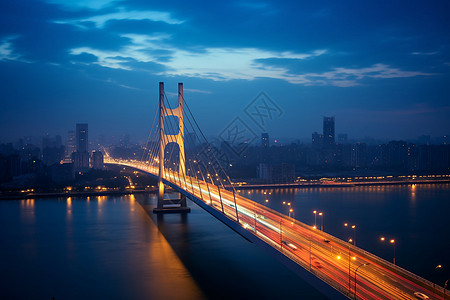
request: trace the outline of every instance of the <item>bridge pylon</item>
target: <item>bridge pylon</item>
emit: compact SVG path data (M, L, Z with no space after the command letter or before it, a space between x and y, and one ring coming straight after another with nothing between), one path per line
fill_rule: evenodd
M159 154L159 167L158 190L158 200L157 207L153 209L153 213L185 213L190 212L190 208L187 207L186 196L180 193L180 199L164 199L164 192L165 188L163 180L165 177L165 168L164 163L165 147L170 143L177 143L179 150L179 169L178 171L181 177L186 177L185 161L184 140L183 102L183 83L178 83L178 107L172 109L165 106L165 102L164 83L160 81L159 86L159 141L160 145ZM178 133L168 134L165 129L164 119L169 116L173 116L178 118Z

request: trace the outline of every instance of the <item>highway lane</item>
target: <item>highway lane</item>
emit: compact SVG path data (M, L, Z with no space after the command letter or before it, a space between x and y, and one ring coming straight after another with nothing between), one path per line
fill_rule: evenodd
M166 170L165 177L167 181L180 187L233 220L288 257L345 295L351 298L355 297L355 285L358 299L416 299L413 292L420 292L426 294L432 299L442 299L442 292L434 288L431 283L361 249L312 227L275 211L233 192L196 178ZM159 168L132 161L110 160L106 162L124 165L139 169L157 176ZM355 272L357 269L357 280L355 284Z

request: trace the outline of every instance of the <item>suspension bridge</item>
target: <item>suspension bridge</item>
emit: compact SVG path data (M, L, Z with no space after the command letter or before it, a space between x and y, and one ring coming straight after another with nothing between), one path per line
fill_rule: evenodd
M269 252L328 297L335 299L445 299L445 288L440 287L416 275L355 246L349 241L343 241L320 230L269 208L239 194L219 161L214 147L208 143L193 115L183 95L183 83L178 83L178 102L176 107L172 107L164 90L164 83L159 82L159 108L154 117L150 132L141 161L111 158L106 152L105 163L126 166L146 173L158 180L158 202L153 213L188 213L190 209L185 201L188 198L247 239ZM181 195L179 199L165 199L164 194L165 186L169 186Z

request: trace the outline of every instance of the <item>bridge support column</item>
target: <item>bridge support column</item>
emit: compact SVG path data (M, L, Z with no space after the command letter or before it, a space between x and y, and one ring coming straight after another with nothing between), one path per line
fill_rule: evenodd
M158 190L158 200L157 207L152 211L155 213L185 213L190 212L190 208L187 207L186 196L180 193L180 199L164 199L164 192L165 188L163 180L165 177L164 156L165 152L165 146L171 142L178 144L179 148L179 176L184 179L186 177L185 164L184 139L183 107L183 83L178 83L178 107L173 109L167 108L165 106L164 82L159 82L159 130L160 144L159 167ZM178 128L179 130L177 134L166 134L164 126L164 118L168 116L174 116L178 118Z

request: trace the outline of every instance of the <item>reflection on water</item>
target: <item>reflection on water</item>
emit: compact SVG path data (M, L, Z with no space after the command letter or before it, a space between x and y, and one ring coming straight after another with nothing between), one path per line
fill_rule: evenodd
M148 215L134 197L107 197L103 196L94 199L73 198L8 201L0 201L0 257L2 257L0 293L2 299L70 299L204 299L203 295L190 274Z
M35 217L34 202L36 201L33 199L28 199L24 200L20 200L20 204L21 208L20 213L21 211L21 218L23 222L28 223L34 223Z
M257 246L249 243L227 227L196 206L192 206L192 212L184 216L177 214L151 218L146 211L154 199L138 196L73 198L8 201L0 201L0 256L2 260L0 280L0 298L73 299L234 299L238 296L247 299L269 299L292 298L316 299L320 296L300 279L285 269L276 261L258 251ZM439 264L449 266L450 232L450 184L435 185L375 186L335 188L319 188L241 191L244 195L277 210L287 212L283 201L291 203L297 219L310 225L314 223L313 210L322 211L325 230L342 239L349 235L342 223L347 222L357 225L358 246L389 260L392 260L392 248L380 243L379 236L385 236L396 240L396 261L400 266L439 283L447 273L437 274L434 267Z

